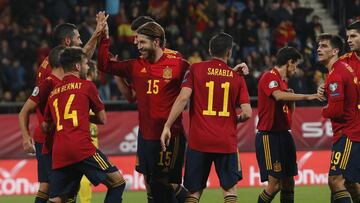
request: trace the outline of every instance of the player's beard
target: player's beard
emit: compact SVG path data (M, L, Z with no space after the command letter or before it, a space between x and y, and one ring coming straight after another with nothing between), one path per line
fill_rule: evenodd
M140 52L143 57L144 58L151 62L153 62L155 58L155 49L151 48L145 48L147 49L142 49Z

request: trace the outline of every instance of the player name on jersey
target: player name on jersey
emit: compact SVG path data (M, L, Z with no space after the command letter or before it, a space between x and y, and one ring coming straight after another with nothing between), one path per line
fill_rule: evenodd
M218 76L229 77L233 77L233 70L232 72L229 68L229 70L214 68L208 68L208 73L206 74L211 75Z
M75 83L69 83L64 85L60 87L55 88L51 93L51 96L49 97L53 97L52 96L61 92L64 92L68 90L77 89L81 89L81 87L82 83L77 82Z

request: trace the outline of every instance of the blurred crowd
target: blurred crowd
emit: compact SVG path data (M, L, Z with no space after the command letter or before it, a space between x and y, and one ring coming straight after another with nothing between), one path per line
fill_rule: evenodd
M299 49L304 56L304 60L296 76L289 81L289 85L298 93L311 93L316 91L317 84L324 79L321 66L316 63L316 38L323 30L320 17L312 14L311 0L302 7L297 0L172 0L101 0L0 0L0 101L25 101L34 87L36 70L40 63L48 54L52 47L51 40L52 30L57 23L68 22L77 24L84 44L89 39L96 25L95 16L98 11L104 10L110 13L109 24L112 43L111 51L121 59L126 59L138 56L138 52L133 43L133 32L130 27L132 20L141 15L146 15L150 16L163 26L166 32L167 47L178 51L191 63L208 59L208 42L213 35L221 31L225 31L233 36L235 44L232 59L229 63L233 66L241 62L246 62L250 68L250 73L246 78L250 96L257 96L257 80L264 71L272 67L277 49L285 45L293 46ZM122 98L111 76L100 74L97 84L102 91L103 100L118 100ZM353 11L349 17L360 16L360 0L351 0L355 6L351 7Z

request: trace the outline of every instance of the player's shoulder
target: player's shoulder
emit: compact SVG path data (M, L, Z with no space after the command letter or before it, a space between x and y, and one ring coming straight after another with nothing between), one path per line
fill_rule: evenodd
M352 67L347 63L344 61L338 60L333 64L333 68L331 72L329 72L333 74L336 73L340 74L342 73L346 73L351 72L349 73L354 74L355 71L354 71L353 67Z
M40 67L45 69L49 66L50 66L48 57L44 58L44 59L41 64Z
M352 52L348 52L350 53L347 53L339 57L338 61L346 61L350 59L354 53Z
M167 48L166 48L162 51L166 54L167 54L175 56L181 57L181 54L177 51Z
M276 72L273 68L272 70L265 71L260 78L260 82L261 80L272 79L278 79L278 77Z

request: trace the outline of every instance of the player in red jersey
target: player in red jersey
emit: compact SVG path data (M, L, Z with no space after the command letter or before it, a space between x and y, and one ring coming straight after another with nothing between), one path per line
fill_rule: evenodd
M89 130L90 122L100 124L106 123L106 115L103 104L99 97L95 84L86 80L86 75L88 70L87 59L81 48L75 48L71 47L65 49L60 58L61 65L64 69L65 73L63 80L51 93L48 100L48 110L45 114L45 122L53 121L55 128L55 132L53 150L53 157L50 193L50 202L61 202L61 197L68 194L69 190L74 182L78 184L83 174L96 186L101 182L109 188L104 202L108 203L115 202L122 202L122 194L125 187L125 181L117 168L108 161L106 156L92 144ZM93 116L88 115L90 110L94 112Z
M181 82L189 64L181 58L163 53L163 49L165 42L165 33L162 27L158 24L154 22L149 22L137 29L138 37L138 47L141 57L124 61L116 61L110 60L108 50L109 45L108 32L106 29L106 36L101 40L99 49L98 60L98 67L101 71L123 77L127 78L131 83L136 93L139 114L138 159L137 171L145 175L147 181L150 185L152 193L156 202L171 202L170 198L173 194L173 190L168 183L181 184L181 173L185 143L184 131L180 117L172 129L174 136L172 144L174 148L169 148L167 152L161 152L160 139L163 125L170 111L172 105L180 91Z
M36 141L35 143L33 138L30 135L29 126L30 114L36 110L41 113L41 119L44 113L48 97L53 88L62 80L64 73L59 61L60 55L65 48L64 46L57 46L51 50L48 58L51 66L53 67L51 74L38 86L35 87L33 92L22 108L19 114L19 124L23 137L23 147L25 152L30 153L35 153L36 148L36 156L38 164L37 168L38 170L38 180L40 183L39 189L36 195L35 203L46 203L48 199L49 178L51 171L51 155L49 152L49 144L50 146L52 141L51 137L44 137L43 143ZM41 129L38 127L38 133L42 133ZM44 120L39 120L40 123Z
M275 195L281 190L281 202L294 202L294 176L297 175L296 150L292 136L289 131L291 124L291 118L294 106L294 101L321 99L321 94L296 94L289 90L287 83L288 78L294 74L301 59L301 54L295 49L291 47L284 47L277 52L276 59L276 65L271 71L265 72L259 81L258 94L258 109L259 113L258 132L256 135L256 153L262 182L268 181L268 184L263 192L259 196L258 203L271 202Z
M359 76L360 78L360 21L356 21L351 24L347 26L346 30L347 42L349 46L351 51L342 56L341 56L339 60L344 62L348 64L353 68L356 70L358 78Z
M54 29L52 36L53 36L53 42L55 46L62 45L67 47L74 46L82 46L82 41L81 41L79 32L77 28L74 24L68 23L63 23L57 25ZM95 30L93 34L89 40L85 45L83 49L89 60L92 56L96 48L97 40L102 31L104 26L104 21L105 23L108 17L109 16L105 16L103 11L100 11L96 16L97 25ZM51 67L48 60L47 56L40 65L37 71L36 85L40 84L51 72Z
M190 100L190 130L189 132L184 184L190 193L185 202L190 202L197 203L206 185L212 162L214 162L223 192L224 196L224 202L229 203L237 203L236 185L238 181L242 179L242 174L239 160L238 159L237 138L236 133L237 121L244 121L251 117L251 108L247 88L244 78L240 76L227 65L227 61L231 57L233 40L231 36L225 33L220 33L211 39L209 45L211 60L193 64L183 81L181 92L174 103L162 133L161 141L164 152L171 138L171 127ZM243 112L237 117L236 108L239 104Z
M359 153L360 146L358 141L360 132L360 121L358 113L358 106L360 99L358 80L355 70L346 63L338 59L339 54L343 51L344 44L342 39L338 35L322 34L318 38L318 49L317 49L319 61L327 67L329 71L325 84L325 94L328 99L328 105L324 107L322 113L323 117L331 119L333 131L333 141L331 163L329 173L329 184L332 194L332 201L336 203L339 202L352 202L351 197L345 186L345 179L350 183L354 183L360 180L359 175L358 168L360 168L357 157Z
M130 102L134 102L136 99L136 93L129 83L128 81L121 77L115 76L115 80L118 88L123 96ZM134 45L137 45L138 40L137 39L137 35L136 30L141 26L148 22L155 22L155 20L148 16L140 16L133 20L131 25L131 29L134 33ZM165 47L164 49L163 47L163 52L166 54L174 55L175 56L182 57L182 55L177 51L169 49Z

